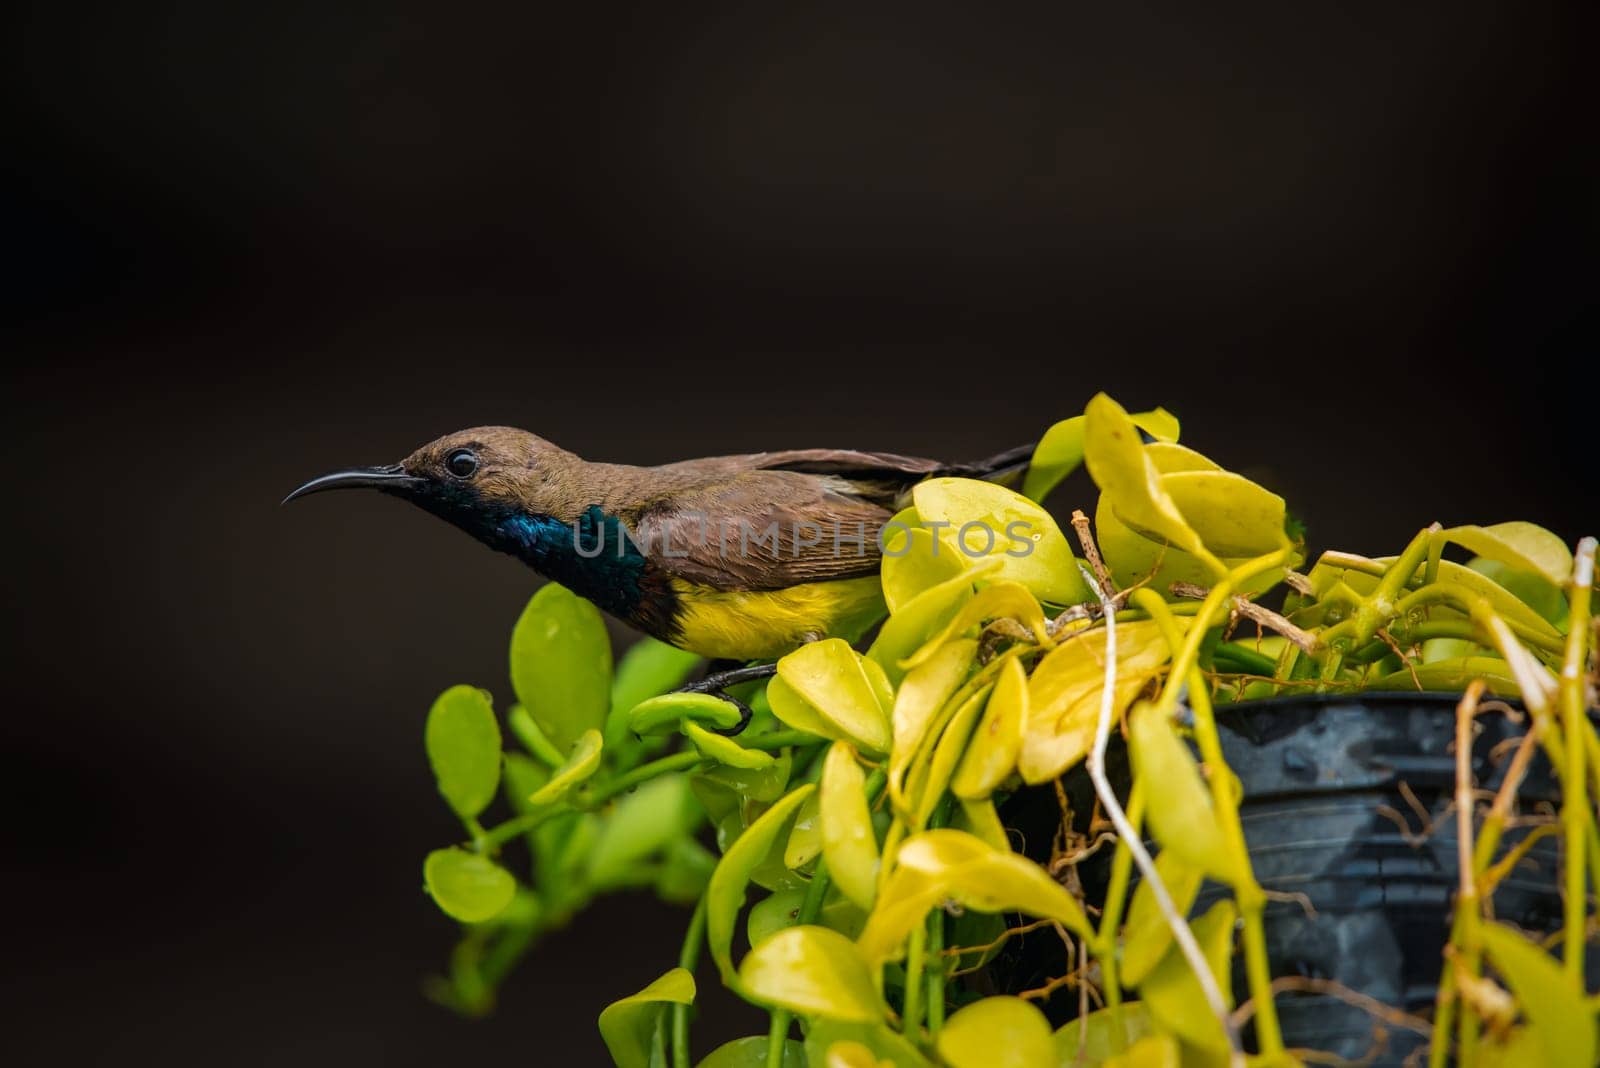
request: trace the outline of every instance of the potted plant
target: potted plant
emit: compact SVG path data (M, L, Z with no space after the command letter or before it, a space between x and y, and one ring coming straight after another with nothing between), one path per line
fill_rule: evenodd
M714 693L683 692L694 658L647 640L615 662L597 610L556 584L536 593L511 636L514 705L500 721L482 690L448 689L429 712L425 739L440 791L464 823L465 840L426 857L426 887L464 936L434 996L466 1012L486 1011L498 981L544 932L568 923L598 893L646 888L689 909L680 959L651 984L601 1010L598 1029L622 1067L1164 1065L1321 1063L1327 1055L1437 1064L1594 1064L1596 1056L1595 964L1589 951L1600 872L1600 744L1588 714L1595 688L1594 539L1575 549L1531 524L1423 529L1392 558L1325 552L1311 560L1281 498L1178 443L1179 423L1163 410L1130 415L1104 394L1043 436L1021 489L948 477L921 482L885 537L882 583L889 614L864 652L836 638L807 644L777 662L775 676L734 691L747 710ZM694 969L704 952L726 986L769 1014L766 1031L707 1052L693 1042ZM1101 490L1093 522L1075 512L1069 537L1037 502L1081 464ZM509 816L489 826L483 816L501 795Z

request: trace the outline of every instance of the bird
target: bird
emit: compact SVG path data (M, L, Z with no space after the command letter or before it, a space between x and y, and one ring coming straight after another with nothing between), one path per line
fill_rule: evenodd
M890 453L832 449L805 449L710 457L652 466L591 462L523 429L489 425L452 432L420 447L396 464L339 470L312 479L288 494L283 503L330 490L371 489L406 500L461 529L488 547L510 555L631 626L668 644L722 664L774 660L816 639L857 640L887 614L879 577L882 533L920 480L936 477L965 477L1004 481L1026 467L1035 446L1025 445L975 463L955 464Z

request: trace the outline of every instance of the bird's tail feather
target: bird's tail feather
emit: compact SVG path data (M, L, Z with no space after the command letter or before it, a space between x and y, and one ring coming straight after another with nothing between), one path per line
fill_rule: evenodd
M1037 443L1030 443L1012 448L982 460L970 463L950 465L940 471L942 475L981 479L1006 484L1028 468Z

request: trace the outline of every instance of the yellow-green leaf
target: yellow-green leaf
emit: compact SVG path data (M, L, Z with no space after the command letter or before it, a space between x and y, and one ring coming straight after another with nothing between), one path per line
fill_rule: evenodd
M1123 930L1122 963L1119 977L1126 986L1137 986L1162 959L1173 942L1172 930L1156 904L1154 893L1148 881L1141 881L1135 891ZM1156 869L1179 915L1187 915L1203 880L1203 871L1187 862L1175 851L1162 850L1155 859Z
M1119 1045L1125 1048L1153 1032L1153 1024L1142 1002L1125 1002L1118 1007L1098 1010L1083 1018L1072 1020L1054 1033L1057 1062L1062 1068L1081 1065L1085 1068L1099 1064L1111 1056ZM1122 1043L1115 1042L1117 1024L1120 1016L1122 1030ZM1080 1028L1086 1031L1080 1039Z
M1017 764L1024 780L1032 785L1052 780L1084 758L1091 747L1099 714L1104 678L1105 628L1071 631L1037 663L1028 683L1028 708ZM1114 709L1119 715L1170 659L1171 651L1158 624L1148 620L1117 625L1117 682L1114 693ZM1174 622L1183 631L1190 623L1186 617L1178 617Z
M826 1052L826 1068L894 1068L893 1062L887 1061L880 1061L867 1046L851 1040L833 1044Z
M799 808L786 842L784 860L785 866L797 872L809 865L822 851L821 805L820 792L814 792Z
M1588 1065L1596 1063L1596 1017L1575 979L1564 973L1561 964L1535 944L1505 925L1490 922L1480 929L1480 937L1493 965L1505 978L1525 1016L1528 1030L1544 1053L1538 1063L1550 1065Z
M1028 680L1019 657L1012 657L1005 661L980 723L968 742L964 756L951 784L952 791L965 801L987 798L1002 784L1015 768L1028 715Z
M430 852L424 863L425 886L443 912L464 923L477 923L493 918L510 904L516 892L515 878L487 857L455 847Z
M811 1022L806 1035L805 1049L809 1065L826 1064L828 1053L839 1045L853 1045L867 1050L882 1064L887 1064L895 1068L928 1068L930 1062L903 1036L880 1022L861 1023L819 1018Z
M1103 393L1092 399L1086 409L1086 460L1090 473L1120 519L1135 531L1154 540L1169 543L1200 558L1219 577L1226 569L1205 546L1163 487L1160 474L1146 454L1136 427L1121 406Z
M1010 840L1000 819L992 799L985 798L980 800L961 800L955 825L956 829L967 831L997 850L1009 850Z
M1079 903L1038 865L1016 854L995 849L967 832L943 828L908 837L895 855L895 866L857 943L869 961L877 963L897 958L904 950L905 939L912 929L923 922L929 910L947 900L984 912L1019 911L1060 922L1075 934L1094 936Z
M744 903L747 886L755 869L764 859L799 807L817 787L806 783L796 788L776 802L730 845L712 875L707 891L707 935L710 952L726 982L731 984L735 978L731 955L732 941L738 914Z
M1054 1068L1055 1050L1051 1027L1043 1013L1031 1003L1019 997L995 996L976 1001L958 1010L945 1024L938 1037L937 1048L940 1056L950 1068Z
M913 669L927 662L947 643L962 636L970 629L986 621L1003 618L1013 620L1033 633L1035 640L1041 644L1049 644L1050 640L1046 631L1044 612L1033 592L1020 583L998 580L984 588L955 614L939 635L931 639L902 663L906 669Z
M900 662L910 656L936 634L942 632L948 623L973 596L973 581L997 570L998 561L982 564L922 592L887 619L865 655L883 668L892 683L898 686L906 673Z
M1548 530L1530 522L1515 521L1485 526L1467 525L1446 529L1440 536L1463 547L1480 557L1498 562L1519 570L1532 572L1540 575L1558 588L1565 586L1571 575L1573 560L1570 550L1560 537Z
M741 992L752 1001L805 1015L860 1022L882 1020L885 1010L876 988L871 970L853 942L831 929L814 925L805 925L781 930L751 950L740 966L738 975Z
M910 830L919 831L925 827L944 796L992 689L992 684L985 684L963 702L938 735L930 758L916 763L906 785L906 795L911 800Z
M1182 1060L1179 1044L1170 1035L1154 1034L1141 1038L1125 1051L1106 1060L1101 1068L1181 1068Z
M888 754L891 740L889 720L892 692L886 703L883 696L887 683L880 667L855 652L845 640L836 638L810 643L779 660L775 679L768 687L768 698L774 714L787 725L834 739L844 739L873 754Z
M732 738L712 733L695 722L685 720L680 727L681 731L706 758L728 766L745 770L758 770L771 766L777 759L765 751L745 748Z
M768 1036L752 1036L733 1040L720 1046L697 1064L695 1068L767 1068L769 1040ZM808 1068L803 1045L793 1040L786 1040L783 1047L781 1068Z
M1102 496L1095 511L1095 536L1102 555L1115 583L1123 589L1143 584L1164 594L1173 583L1184 582L1207 586L1216 580L1214 570L1199 558L1176 547L1153 541L1135 532L1118 518L1106 498ZM1282 569L1273 569L1249 580L1240 587L1240 592L1249 595L1262 592L1282 581ZM1230 569L1244 563L1245 559L1230 557L1221 562Z
M1068 542L1049 513L1023 495L994 483L958 478L930 478L912 488L917 514L925 525L944 524L938 538L945 550L958 554L968 564L982 560L999 560L1001 565L994 578L1018 582L1029 588L1038 598L1055 604L1075 604L1091 599Z
M1284 545L1285 503L1283 499L1246 478L1231 472L1198 470L1177 472L1160 475L1162 486L1186 521L1209 551L1220 557L1253 557L1272 552Z
M663 1008L669 1004L692 1004L696 995L694 979L690 972L680 967L671 970L637 993L614 1002L601 1011L598 1022L601 1034L617 1068L649 1068L653 1035L658 1025Z
M735 726L741 718L740 710L723 698L705 693L680 692L660 695L649 698L634 706L627 714L628 728L637 735L664 734L677 730L681 722L689 721L711 725L715 728L724 729Z
M604 622L595 606L556 583L548 583L534 594L514 628L510 649L510 671L517 698L558 751L567 752L586 730L603 728L611 703L612 653Z
M488 692L459 684L443 692L431 707L425 727L425 746L439 791L462 819L473 819L492 801L499 785L502 747L501 735Z
M1048 429L1036 447L1023 482L1022 493L1036 502L1042 501L1052 489L1081 466L1084 459L1085 416L1079 415L1057 422ZM1179 436L1179 421L1163 408L1133 414L1129 417L1139 427L1162 443L1176 442Z
M962 639L943 645L934 656L905 675L897 693L892 715L893 737L889 767L889 790L895 804L902 809L908 807L903 791L905 775L920 748L924 738L941 709L966 679L975 661L977 649L976 640Z
M1227 1050L1229 1042L1221 1023L1212 1013L1196 977L1180 948L1175 943L1139 987L1142 999L1151 1016L1162 1028L1175 1034L1184 1041L1206 1050ZM1223 898L1191 924L1193 933L1229 1008L1233 1007L1230 961L1237 910L1232 898Z
M1155 706L1146 702L1136 705L1130 715L1130 748L1135 771L1149 790L1147 809L1149 826L1164 850L1171 850L1189 864L1230 885L1238 885L1245 875L1216 818L1211 797L1193 755L1179 738L1169 718Z
M879 855L865 790L865 777L850 745L842 740L832 745L825 759L819 794L822 845L828 873L843 894L864 909L871 909L875 895Z
M599 767L603 743L600 730L590 729L583 734L573 746L566 760L543 786L532 795L530 802L536 806L552 804L562 799L576 787L593 775Z
M881 580L886 604L892 614L900 612L924 592L962 574L975 562L950 549L929 529L921 525L921 519L914 507L909 507L892 517L884 528Z

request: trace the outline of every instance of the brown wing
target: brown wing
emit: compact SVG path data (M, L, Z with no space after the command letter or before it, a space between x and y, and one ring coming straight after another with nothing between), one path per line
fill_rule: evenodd
M653 564L672 576L721 590L764 590L875 573L879 565L878 533L892 513L875 488L838 475L759 467L712 476L694 486L683 486L640 514L633 528L635 540Z

